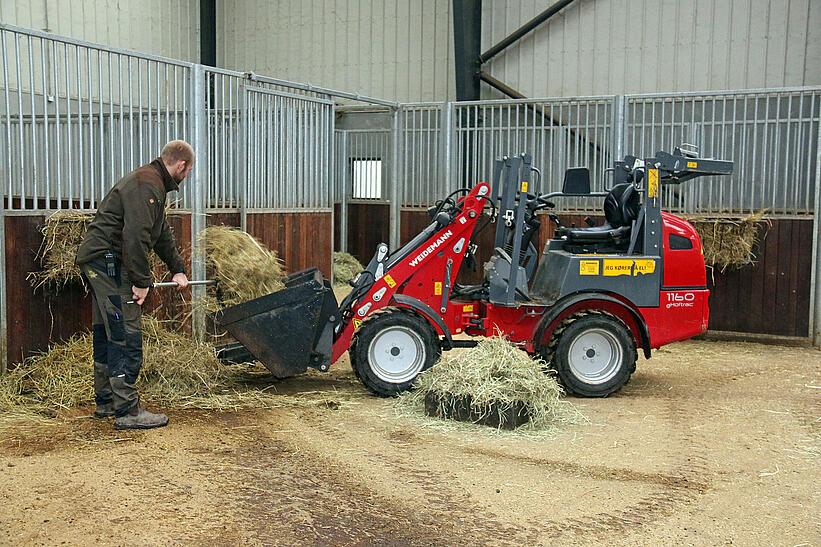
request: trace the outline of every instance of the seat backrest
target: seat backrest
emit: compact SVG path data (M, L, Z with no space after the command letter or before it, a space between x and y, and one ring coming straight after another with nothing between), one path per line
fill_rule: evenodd
M614 186L607 195L604 202L604 211L607 222L613 227L627 226L637 219L640 208L640 200L639 195L632 183L623 183Z

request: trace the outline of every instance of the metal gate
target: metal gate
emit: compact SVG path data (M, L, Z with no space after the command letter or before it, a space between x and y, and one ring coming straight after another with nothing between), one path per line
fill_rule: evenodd
M329 100L303 96L257 87L245 86L244 91L244 170L241 200L242 222L245 229L245 218L247 210L329 209L331 204L334 121L334 103Z

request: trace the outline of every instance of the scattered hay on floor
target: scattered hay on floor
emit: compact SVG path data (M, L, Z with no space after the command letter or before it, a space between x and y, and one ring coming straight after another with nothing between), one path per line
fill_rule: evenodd
M52 290L57 291L69 284L81 282L81 276L79 268L74 263L78 249L86 230L94 215L89 213L67 210L56 212L49 216L40 230L44 238L37 255L37 261L43 266L43 270L29 273L27 279L35 290L47 287Z
M365 269L362 265L353 255L343 252L333 252L333 272L335 285L348 285L359 273Z
M467 350L450 352L433 367L419 376L412 391L401 396L398 401L399 407L411 407L416 410L423 408L426 394L434 394L443 406L449 401L469 396L473 410L483 417L494 411L504 413L518 403L524 404L531 420L519 429L552 429L560 425L577 422L581 415L574 405L562 399L563 391L555 379L544 370L544 362L530 358L527 354L502 337L493 337L482 340L476 347ZM453 409L439 407L441 411L446 412Z
M143 399L149 403L171 408L203 408L207 409L266 408L276 405L276 394L260 390L246 382L251 365L227 365L218 361L213 345L193 342L188 335L169 330L166 324L151 316L143 316L144 362L137 385ZM68 409L93 403L94 396L92 375L93 367L91 334L85 333L76 335L66 341L52 346L47 352L30 357L9 373L0 377L0 429L6 424L39 418L55 416Z
M224 226L215 226L204 229L198 238L205 249L207 267L211 276L217 280L219 284L216 296L212 293L206 300L205 308L210 311L215 311L221 307L237 304L281 290L284 286L283 280L285 273L282 263L275 252L266 248L252 236L238 229Z
M770 222L763 219L764 211L760 211L740 219L701 217L694 217L687 219L695 227L701 238L704 251L705 264L718 270L723 273L729 268L738 268L754 263L755 258L754 249L759 240L759 230L762 225L769 227Z

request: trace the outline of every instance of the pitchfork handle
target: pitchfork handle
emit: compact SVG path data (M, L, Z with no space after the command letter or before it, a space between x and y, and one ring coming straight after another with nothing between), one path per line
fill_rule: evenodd
M150 286L153 288L172 287L178 286L178 283L173 281L168 282L162 282L154 283ZM193 281L189 281L189 286L196 285L214 285L217 283L216 280L195 280Z

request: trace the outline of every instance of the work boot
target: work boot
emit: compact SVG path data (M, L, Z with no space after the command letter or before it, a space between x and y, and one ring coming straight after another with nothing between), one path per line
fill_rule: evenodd
M144 409L138 404L133 407L126 415L116 418L114 424L115 429L119 430L132 429L148 429L166 426L169 418L166 415L158 413L152 413Z
M112 417L115 415L114 407L113 402L109 402L104 404L97 404L93 416L100 419Z
M114 416L113 392L110 383L108 367L105 363L94 361L93 365L94 375L94 385L96 409L94 413L94 418L106 418Z

